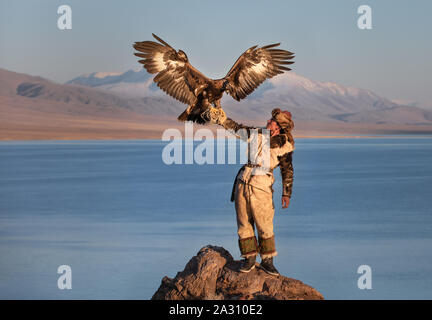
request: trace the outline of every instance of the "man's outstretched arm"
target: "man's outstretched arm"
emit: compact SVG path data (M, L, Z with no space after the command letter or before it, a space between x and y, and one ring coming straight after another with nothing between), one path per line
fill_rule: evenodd
M232 119L227 117L223 109L218 109L212 107L208 109L206 117L208 118L210 123L220 125L225 129L238 138L247 141L251 135L252 129L257 133L261 134L264 128L261 128L244 125L235 121Z
M227 117L223 109L212 108L214 107L208 109L208 116L210 123L219 125L225 128L229 132L238 138L239 138L247 142L250 137L252 132L260 134L263 134L263 130L268 130L263 127L258 127L248 126L237 122L232 119ZM281 135L277 134L277 135L270 137L270 148L282 147L287 141L286 135Z
M226 120L222 123L221 124L224 128L232 133L236 134L237 133L241 131L239 130L243 130L247 133L249 137L250 135L251 130L260 130L257 132L261 133L263 128L259 128L245 125L238 123L230 118L226 118Z

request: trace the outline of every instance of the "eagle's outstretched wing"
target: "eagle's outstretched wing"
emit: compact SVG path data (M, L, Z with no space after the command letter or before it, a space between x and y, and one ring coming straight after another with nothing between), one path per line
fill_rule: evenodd
M273 49L281 44L277 43L258 48L254 46L250 48L241 55L225 77L228 82L227 88L231 96L238 101L244 98L251 93L262 83L266 80L286 71L290 71L291 69L284 66L294 63L294 61L290 61L295 55L291 52L280 49Z
M192 66L190 64L186 55L181 51L178 52L167 43L153 34L153 35L160 43L151 41L135 42L133 47L140 53L135 53L135 55L144 59L138 61L143 64L145 69L152 74L157 74L154 79L158 86L165 92L174 98L182 102L193 106L198 101L193 91L208 79Z

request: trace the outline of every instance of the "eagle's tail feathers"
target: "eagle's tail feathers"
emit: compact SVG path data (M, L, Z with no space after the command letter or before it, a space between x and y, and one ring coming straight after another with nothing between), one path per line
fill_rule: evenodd
M188 107L183 113L179 115L177 119L182 122L183 122L187 121L191 110L192 109L191 106L188 106Z
M187 121L188 115L189 114L185 111L177 117L178 120L182 122L183 122Z

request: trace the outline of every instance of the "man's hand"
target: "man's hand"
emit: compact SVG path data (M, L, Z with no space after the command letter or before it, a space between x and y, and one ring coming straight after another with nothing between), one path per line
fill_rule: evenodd
M287 196L282 196L282 208L284 208L284 209L288 207L290 202L290 198Z

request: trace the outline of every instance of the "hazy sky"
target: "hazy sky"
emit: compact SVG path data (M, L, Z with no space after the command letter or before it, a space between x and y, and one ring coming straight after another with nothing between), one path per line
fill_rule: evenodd
M432 53L432 0L402 1L393 0L355 1L351 0L309 1L259 1L191 0L163 1L125 0L121 1L81 0L0 0L0 68L41 76L60 82L64 82L84 73L96 71L122 71L139 67L131 45L135 41L150 40L152 31L176 48L184 50L194 66L210 77L223 77L244 49L256 44L264 45L275 42L282 42L282 48L295 52L296 56L294 67L295 72L315 80L328 81L369 89L388 98L418 103L424 107L432 107L431 57ZM57 8L64 3L72 7L72 30L58 30L57 25ZM357 8L364 4L371 6L373 30L360 30L357 26Z

